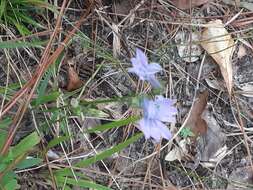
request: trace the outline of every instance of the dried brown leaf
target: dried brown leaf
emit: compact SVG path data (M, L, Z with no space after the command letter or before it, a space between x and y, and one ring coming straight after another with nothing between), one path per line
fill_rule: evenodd
M170 162L173 161L178 160L182 160L182 159L184 156L185 155L188 153L187 147L187 143L186 139L181 140L178 144L180 146L176 146L170 150L166 156L165 155L165 160Z
M187 119L186 127L190 128L193 133L194 133L195 137L196 138L201 135L205 134L207 130L207 126L206 122L201 116L203 112L205 109L207 102L208 95L208 91L204 91L204 92L200 94L194 103L188 121Z
M233 76L231 60L234 50L235 43L231 36L228 32L224 27L221 20L213 20L215 21L210 21L207 28L203 31L202 36L202 40L201 44L204 49L209 53L219 66L227 87L229 94L231 94L231 92L233 84Z
M226 136L222 131L217 121L214 117L212 112L208 111L208 109L206 109L202 115L202 118L206 121L208 128L207 127L207 132L201 136L198 140L198 150L200 153L201 157L201 161L208 162L210 162L205 165L207 167L213 167L213 165L221 160L227 152L227 147L225 143L226 139Z
M202 5L208 2L210 2L210 0L192 0L192 2L189 1L191 0L171 0L172 3L178 8L183 10L188 9Z
M77 89L81 87L82 85L83 84L78 75L73 67L69 66L68 69L68 78L67 91L72 91Z

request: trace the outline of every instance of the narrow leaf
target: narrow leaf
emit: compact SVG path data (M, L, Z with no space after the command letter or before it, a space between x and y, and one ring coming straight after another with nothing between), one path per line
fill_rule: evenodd
M38 133L34 132L32 133L24 138L24 139L15 146L12 149L13 158L15 158L21 155L30 150L36 145L40 142L40 137L36 134Z
M136 121L139 120L139 117L135 117L137 116L133 117L130 117L126 119L121 120L112 122L102 125L97 126L93 128L87 130L88 133L99 132L103 131L117 127L118 127L122 126L127 125Z
M103 186L87 180L79 179L76 181L75 179L63 177L61 176L57 176L56 178L58 183L63 183L61 184L66 183L72 185L81 187L86 188L90 188L98 190L111 190L110 188Z
M115 153L120 151L128 146L139 139L139 138L143 136L143 134L141 133L139 133L134 136L130 138L124 142L121 143L117 145L112 148L106 150L99 154L87 159L81 161L74 165L76 167L86 167L98 161L100 161L110 156ZM72 173L70 169L68 168L63 168L65 169L61 169L56 172L57 175L62 176L72 175Z

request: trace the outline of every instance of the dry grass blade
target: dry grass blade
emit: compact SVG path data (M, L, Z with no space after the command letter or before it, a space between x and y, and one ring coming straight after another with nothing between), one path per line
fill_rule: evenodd
M209 2L211 0L190 0L192 1L186 0L171 0L172 3L178 8L183 10L192 8L198 6L202 5Z

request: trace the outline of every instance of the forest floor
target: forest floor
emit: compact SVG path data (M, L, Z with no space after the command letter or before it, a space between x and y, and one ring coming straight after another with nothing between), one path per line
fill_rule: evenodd
M163 69L157 76L163 87L161 92L163 96L177 100L175 105L178 111L175 123L167 124L174 137L170 140L162 140L159 144L143 136L128 146L102 160L77 170L97 184L113 189L169 189L253 189L253 55L252 36L253 2L248 1L216 0L180 0L176 1L162 0L103 0L89 1L73 0L66 4L60 22L57 23L58 14L46 11L38 16L34 13L34 19L45 27L41 30L28 24L26 26L37 39L47 42L38 47L0 48L0 72L1 114L8 102L13 102L15 96L31 82L31 78L38 75L37 70L52 59L55 64L45 69L34 93L27 93L8 109L4 115L14 119L14 125L18 126L12 144L13 146L30 133L36 131L42 139L40 145L30 155L39 157L43 160L38 164L29 168L15 170L20 189L57 189L47 172L61 168L68 168L82 160L114 147L139 132L137 124L133 122L111 129L89 133L84 132L98 126L132 117L139 112L124 99L134 101L136 97L153 93L149 84L139 80L136 75L127 73L127 69L131 66L131 58L135 56L136 47L144 51L150 62L159 63ZM24 39L13 25L2 29L1 41ZM73 36L68 33L90 7L92 9ZM69 184L69 189L86 189L85 185ZM51 44L49 40L56 28L60 30ZM20 105L31 100L23 113ZM63 1L54 4L60 12ZM59 54L55 54L62 43L64 45ZM94 106L88 102L102 101ZM68 43L62 41L69 36L71 38ZM47 154L43 156L44 149L49 146ZM78 104L77 100L85 102L82 107ZM50 49L47 53L46 44L50 44ZM60 143L59 136L65 137ZM11 92L5 90L7 85ZM15 123L15 118L21 120Z

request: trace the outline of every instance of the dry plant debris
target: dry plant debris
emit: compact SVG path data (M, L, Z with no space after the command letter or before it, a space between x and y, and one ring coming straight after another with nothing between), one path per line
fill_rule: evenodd
M252 26L252 2L248 0L133 0L97 0L84 2L80 0L65 1L54 1L54 6L61 12L56 20L57 13L45 15L39 23L43 28L37 29L31 27L31 23L24 25L31 30L31 36L20 37L14 32L16 27L1 25L1 44L6 45L4 40L19 42L17 47L9 49L0 47L0 99L2 103L0 117L6 116L14 119L12 127L3 130L0 122L0 135L9 130L11 134L2 154L32 131L38 131L41 138L40 144L23 155L41 159L40 163L28 169L13 171L17 174L21 189L57 189L53 175L59 168L70 172L68 178L59 178L70 189L83 189L87 187L74 187L81 178L81 173L91 180L93 188L96 183L110 189L134 190L145 189L240 189L252 186L252 171L249 167L248 154L241 138L246 134L249 146L252 149L253 65L251 30ZM123 144L139 131L133 124L137 116L143 115L141 110L134 107L140 104L139 99L147 94L150 101L158 94L166 98L177 99L176 105L178 114L172 123L168 122L164 123L172 132L172 136L157 143L149 139L141 138L128 144ZM136 48L141 48L150 61L160 64L156 75L163 89L154 89L146 82L139 80L137 76L127 72ZM23 42L32 43L33 36L43 40L51 39L47 46L43 44L34 47L26 46L20 48ZM238 115L234 100L238 102L245 132L239 130L235 116ZM68 78L62 90L57 87L58 72L63 72ZM38 97L44 98L41 104L36 107L25 103ZM70 57L73 63L66 64L59 61L60 55ZM48 146L49 151L41 157L43 146ZM2 0L0 4L4 2L20 2L13 0ZM86 167L86 159L93 164ZM111 150L119 144L117 152ZM143 77L150 72L144 70ZM203 92L194 99L198 91ZM30 76L30 72L32 77L26 78L21 75ZM180 133L182 129L186 129L185 133ZM71 23L77 24L72 29ZM105 152L109 154L105 159ZM97 158L102 160L93 162ZM113 127L110 122L115 122ZM239 184L234 181L243 182ZM85 86L81 88L85 81Z
M210 0L190 0L192 1L188 0L171 0L172 3L178 8L183 10L188 9L202 5L206 3L210 2Z
M199 44L196 43L199 41L199 36L196 32L190 33L189 31L185 30L182 31L177 33L175 37L175 40L177 44L177 48L179 56L185 61L188 62L195 62L200 59L199 58L202 53L202 50ZM190 36L191 34L191 38Z
M228 185L227 190L231 190L248 189L252 189L253 181L253 172L251 167L241 167L237 168L230 174L229 179L232 180L232 183ZM245 184L249 186L248 188L245 188Z
M83 83L80 79L74 68L71 66L69 66L67 71L68 75L67 78L68 76L68 81L66 89L68 90L66 91L72 91L77 89L81 87Z
M222 74L225 81L228 92L229 92L230 95L232 90L233 84L233 77L232 62L231 62L235 44L233 39L232 37L224 27L221 20L213 20L215 21L210 21L207 25L202 34L202 40L201 45L216 62L219 66Z
M207 130L207 125L206 121L202 118L202 114L206 108L208 96L208 91L205 91L198 96L193 104L192 110L191 110L189 118L186 123L186 127L191 129L191 130L194 134L194 139L195 141L197 137L201 135L206 134Z

